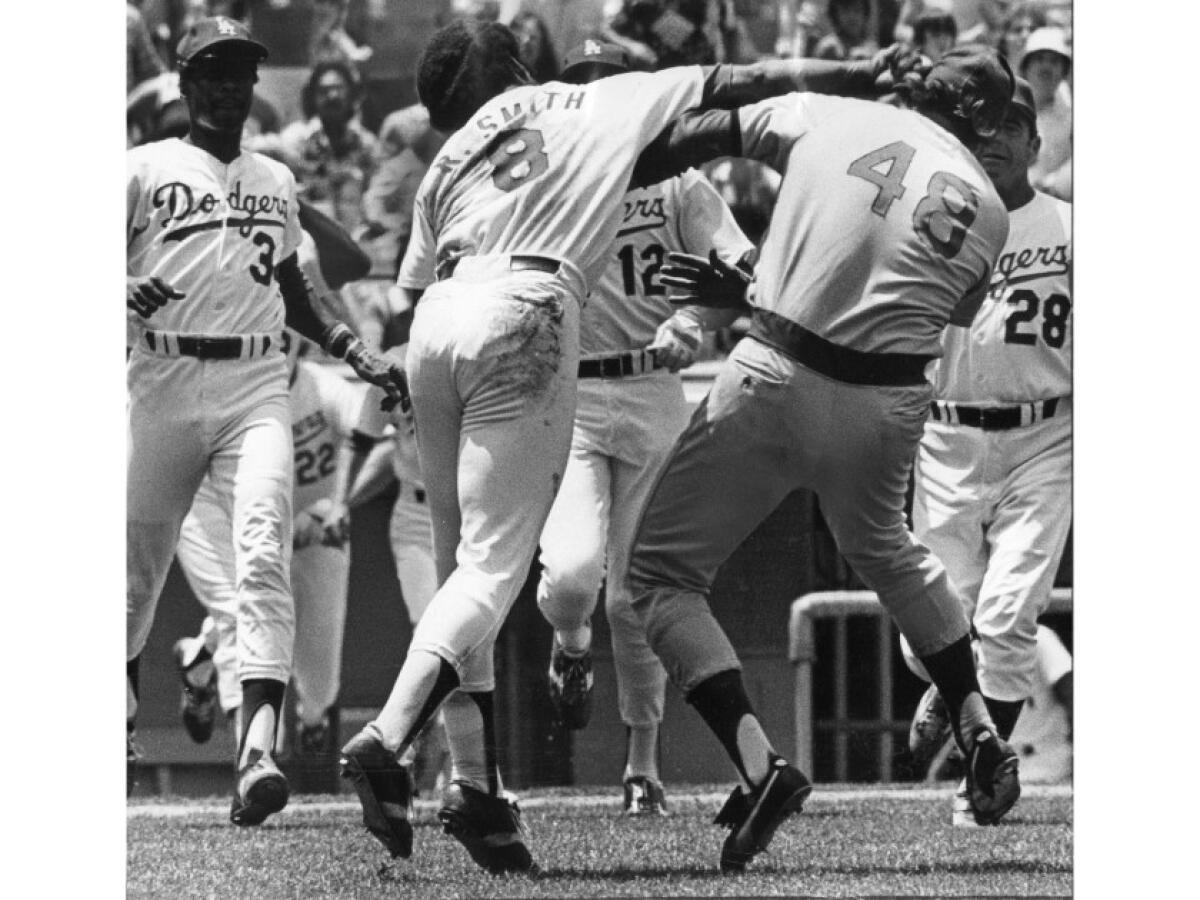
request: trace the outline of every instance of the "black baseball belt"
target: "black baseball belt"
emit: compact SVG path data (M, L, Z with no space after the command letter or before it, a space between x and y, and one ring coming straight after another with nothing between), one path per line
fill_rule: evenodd
M1009 406L976 406L938 401L930 402L932 418L937 421L977 428L986 431L996 431L1013 429L1054 417L1059 410L1060 398L1055 398Z
M926 355L859 351L832 343L791 320L765 309L754 308L749 336L776 349L810 369L835 380L849 384L879 386L911 386L926 384L925 368L935 357Z
M525 255L517 254L508 256L508 268L512 271L525 271L530 270L543 272L549 274L557 274L561 266L561 262L555 259L534 255ZM436 276L439 281L448 279L452 276L460 261L466 257L461 256L448 259L436 265Z
M652 371L665 368L658 360L656 352L645 349L640 349L598 358L581 359L578 369L578 378L595 378L610 379L643 374Z
M221 360L242 359L265 355L275 343L271 334L255 334L236 336L213 336L153 331L147 330L142 334L147 347L155 353L170 356L186 356L207 360Z

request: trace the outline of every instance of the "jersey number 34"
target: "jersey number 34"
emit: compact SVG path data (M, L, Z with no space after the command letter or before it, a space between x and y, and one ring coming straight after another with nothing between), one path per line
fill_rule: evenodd
M913 211L913 226L919 236L933 249L946 258L952 258L960 251L968 229L975 219L978 211L978 199L969 184L951 172L937 171L930 178L925 194ZM877 187L878 191L871 205L872 213L885 218L894 201L902 197L908 189L902 184L917 150L903 141L896 141L865 154L852 162L847 169L847 174L866 180Z

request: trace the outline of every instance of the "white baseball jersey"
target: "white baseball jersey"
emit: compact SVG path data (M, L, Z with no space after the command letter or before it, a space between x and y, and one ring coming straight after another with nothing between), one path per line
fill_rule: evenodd
M165 331L218 335L277 332L283 329L285 310L274 276L276 264L298 250L301 235L294 177L285 165L245 150L227 165L183 139L167 139L127 151L127 275L157 276L185 295L157 310L144 327Z
M638 155L669 121L702 100L703 74L700 67L678 67L655 73L626 73L581 86L555 82L513 88L492 99L440 149L418 192L411 240L399 277L400 286L422 290L434 280L435 264L461 256L499 253L539 255L569 261L582 273L586 286L594 283L603 270L615 231L619 205Z
M290 389L295 470L293 508L298 514L320 500L329 498L333 489L339 446L359 424L366 394L366 385L350 381L318 363L301 360L296 367L295 377ZM381 437L382 431L365 432L373 437Z
M1015 404L1071 395L1072 383L1071 205L1038 191L1030 202L1009 213L1009 237L994 269L989 292L971 329L948 328L943 339L944 357L938 363L933 381L938 399L974 404Z
M756 269L756 303L795 322L838 346L860 351L940 356L940 333L951 319L969 323L988 287L991 269L1007 235L1007 214L987 175L967 149L945 130L920 114L866 101L795 92L741 109L743 152L785 174L793 170L798 177L784 178ZM830 177L807 177L807 173L830 171L830 160L845 160ZM861 252L847 252L848 240Z
M707 256L708 248L715 248L726 263L734 264L755 248L738 226L731 212L707 179L696 170L689 170L682 175L654 185L626 192L616 238L608 256L607 264L581 314L580 339L582 357L605 355L644 347L653 341L658 326L675 311L657 277L668 251L677 250Z

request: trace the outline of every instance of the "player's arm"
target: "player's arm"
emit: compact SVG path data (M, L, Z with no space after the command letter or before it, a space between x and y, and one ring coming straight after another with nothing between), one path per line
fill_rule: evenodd
M345 284L366 277L371 267L370 257L358 245L347 231L335 221L306 202L300 199L298 206L299 225L313 238L316 245L318 262L323 278L332 290L337 290Z
M364 381L381 387L386 393L384 403L389 409L397 404L407 408L409 401L406 379L402 368L375 353L343 322L329 319L322 310L310 283L301 270L296 253L293 253L278 264L275 275L285 304L287 325L317 343L334 358L345 360Z
M747 300L747 292L753 276L753 271L745 257L733 266L720 259L717 249L712 249L707 258L693 254L668 252L667 263L660 269L660 282L673 290L669 302L686 307L698 307L710 310L722 311L733 319L751 312L752 308Z

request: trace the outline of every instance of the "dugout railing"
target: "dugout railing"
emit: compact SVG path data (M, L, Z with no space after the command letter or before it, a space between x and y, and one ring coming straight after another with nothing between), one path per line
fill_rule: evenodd
M839 590L808 593L795 600L790 607L788 657L794 669L795 757L798 766L805 772L814 773L814 740L817 732L833 734L834 781L849 781L850 765L849 743L852 735L874 735L880 781L892 782L897 735L907 735L910 718L896 719L893 712L894 686L893 655L899 652L896 627L871 590ZM877 715L873 718L853 718L849 715L850 667L847 634L848 618L857 617L874 617L877 621ZM833 619L832 662L833 718L814 719L814 670L817 657L816 622L823 619ZM1055 588L1045 614L1070 613L1073 608L1072 588Z

